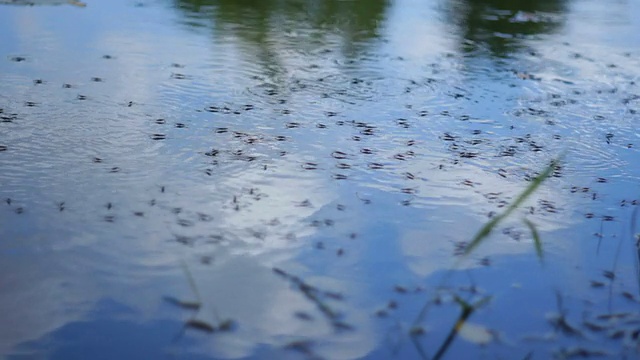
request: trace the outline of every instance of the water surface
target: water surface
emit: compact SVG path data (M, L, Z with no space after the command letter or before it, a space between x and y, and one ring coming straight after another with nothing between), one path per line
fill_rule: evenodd
M638 285L634 217L640 174L638 158L640 7L636 2L452 0L342 1L118 1L77 4L34 1L35 6L0 6L0 251L1 354L9 359L266 358L388 359L393 358L566 358L593 355L632 359L638 355ZM548 181L474 253L461 262L460 253L484 223L507 207L553 159L563 158ZM456 299L489 301L471 315L466 328L447 347L445 340L461 311ZM544 244L543 262L536 256L532 235L522 218L533 222Z

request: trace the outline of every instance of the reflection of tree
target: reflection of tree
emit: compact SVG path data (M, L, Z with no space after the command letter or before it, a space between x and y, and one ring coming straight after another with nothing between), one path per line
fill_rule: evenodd
M217 39L224 41L231 37L233 41L240 40L245 52L257 52L252 55L255 60L266 68L267 73L272 75L282 71L282 53L291 51L306 54L326 49L328 45L335 51L336 44L346 57L356 56L370 41L378 36L378 28L384 17L388 0L356 0L352 1L332 0L315 1L307 0L175 0L176 7L186 18L186 23L195 26L206 26L212 28Z
M566 0L449 0L447 8L448 16L459 30L459 34L463 40L470 40L488 48L492 54L501 57L518 50L522 37L534 35L551 33L557 30L561 25L560 16L566 9ZM476 46L467 44L463 41L463 51L473 50Z

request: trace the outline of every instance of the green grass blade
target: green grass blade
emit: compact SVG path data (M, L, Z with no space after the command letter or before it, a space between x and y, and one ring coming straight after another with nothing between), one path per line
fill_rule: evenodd
M536 253L540 261L542 262L543 258L543 249L541 239L534 223L533 223L528 219L524 219L525 224L529 227L529 229L531 232L534 242Z
M532 180L531 184L526 188L523 192L507 209L503 215L507 216L517 208L531 196L537 189L551 174L558 164L559 160L553 160L545 169L542 173Z
M459 317L451 329L446 339L441 345L436 353L432 359L433 360L438 360L442 358L447 351L451 344L458 334L460 329L464 326L468 318L478 309L486 304L492 297L485 297L473 304L470 304L461 298L454 294L454 301L458 303L461 307L461 313Z
M487 222L478 232L466 248L464 253L464 257L468 255L473 251L490 235L494 228L527 200L539 187L548 177L556 167L559 161L557 159L552 161L550 165L546 167L542 173L532 180L531 184L519 195L513 203L509 205L503 213L494 217L491 221Z

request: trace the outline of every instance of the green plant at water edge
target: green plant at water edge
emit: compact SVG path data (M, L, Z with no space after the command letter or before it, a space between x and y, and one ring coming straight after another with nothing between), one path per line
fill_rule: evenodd
M535 228L535 224L528 219L524 218L526 219L523 220L525 223L529 228L532 235L537 256L541 261L543 258L543 254L542 243L538 232L536 226Z
M530 197L549 176L557 166L560 160L555 158L548 167L546 167L544 171L531 181L531 183L516 199L513 203L511 203L503 213L496 216L484 225L476 234L463 253L464 257L468 255L472 252L483 242L502 221L508 217ZM526 219L525 222L531 231L535 246L539 257L542 257L542 245L537 231L533 223Z
M466 320L479 308L485 304L490 300L490 297L485 297L473 304L470 304L465 301L457 296L455 296L454 299L461 307L461 313L454 325L451 329L447 337L438 350L434 356L432 360L438 360L442 358L449 347L459 332L461 328L465 325Z
M496 216L482 226L465 249L460 259L454 266L445 276L442 281L441 287L446 283L455 269L459 267L460 263L486 240L496 227L508 217L534 194L543 182L548 178L557 167L560 161L559 157L550 163L538 176L534 178L524 191L511 203L503 213ZM470 304L462 299L458 296L454 295L455 302L461 306L461 314L450 331L447 337L440 346L433 358L434 360L442 358L466 321L477 309L488 302L490 297L483 298L474 304ZM429 308L434 302L428 301L423 307L416 318L410 333L413 342L419 354L423 359L429 358L417 339L418 336L424 333L420 325L423 321ZM537 256L542 262L543 256L543 248L540 236L534 223L525 218L524 222L530 230L533 240Z

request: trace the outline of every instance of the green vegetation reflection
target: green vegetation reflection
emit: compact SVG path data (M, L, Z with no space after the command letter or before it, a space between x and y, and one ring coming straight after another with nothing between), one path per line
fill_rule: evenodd
M539 1L517 0L452 0L447 2L446 10L447 16L455 26L460 43L460 47L463 52L470 52L482 49L497 57L505 57L524 48L523 41L528 37L556 33L563 25L563 15L567 10L566 0L543 0Z
M260 46L281 40L281 35L293 32L304 32L296 44L303 45L324 40L337 34L347 50L352 46L356 49L359 44L365 43L379 36L380 26L384 19L388 4L388 0L346 1L335 0L317 1L295 0L284 1L274 0L255 1L251 0L205 0L201 1L189 0L176 0L175 5L185 16L189 25L213 27L217 36L221 37L233 35L249 43Z

